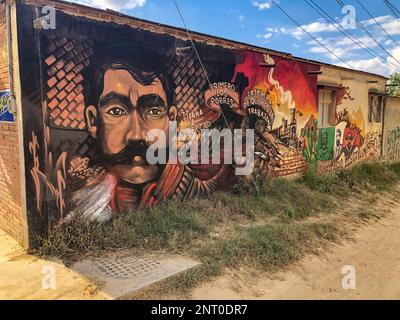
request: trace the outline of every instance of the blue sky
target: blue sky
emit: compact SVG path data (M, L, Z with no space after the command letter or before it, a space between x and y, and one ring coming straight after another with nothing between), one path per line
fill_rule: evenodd
M305 29L320 42L335 54L330 53L302 31L299 27L286 16L269 0L177 0L189 29L200 32L290 53L297 56L339 65L348 64L355 68L385 75L395 71L400 71L400 19L396 18L385 4L384 0L359 0L394 40L394 41L372 20L356 0L343 0L344 4L353 6L355 10L355 15L373 36L379 45L364 32L360 26L356 24L355 28L346 29L360 45L374 51L369 53L362 49L325 20L302 0L275 0L281 7ZM120 11L132 16L170 25L182 27L182 23L172 0L73 0L81 3ZM313 0L341 25L346 17L336 0ZM400 0L389 0L396 7L400 11Z

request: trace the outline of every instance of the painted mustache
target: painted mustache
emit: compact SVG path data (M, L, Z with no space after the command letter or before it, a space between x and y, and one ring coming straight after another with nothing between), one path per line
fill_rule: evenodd
M149 147L148 143L144 140L136 140L134 141L130 141L124 149L117 153L109 155L102 153L101 160L107 165L131 165L134 158L138 156L143 157L141 158L146 159L146 155L148 147Z

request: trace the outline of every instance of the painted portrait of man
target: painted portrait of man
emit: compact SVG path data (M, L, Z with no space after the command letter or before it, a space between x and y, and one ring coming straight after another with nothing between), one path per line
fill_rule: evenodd
M318 160L324 161L331 160L333 156L333 141L330 141L330 136L329 138L330 133L333 137L334 128L330 128L324 128L320 129L319 135L318 154L317 152L318 158Z
M85 215L93 220L98 217L110 216L110 212L118 212L136 208L146 208L170 198L188 198L205 195L216 189L220 182L226 179L228 170L226 166L222 166L210 180L199 180L189 166L179 163L149 164L146 158L146 154L151 142L147 141L147 135L150 130L157 129L165 133L166 143L163 147L168 150L169 122L177 120L177 109L174 102L174 91L172 82L156 55L137 45L125 45L121 46L107 46L97 51L85 73L85 116L89 134L96 142L97 161L106 169L107 174L103 182L90 191L91 195L100 189L104 200L102 208L95 210L89 204L85 192L80 191L77 201Z
M350 157L354 151L355 152L361 146L362 142L362 140L359 128L353 125L352 125L348 127L347 126L344 132L343 152L345 155L346 159L350 158Z
M100 159L112 173L129 183L137 185L150 182L159 175L159 167L155 165L149 165L146 161L146 152L148 145L146 141L147 131L154 129L160 129L168 136L168 127L169 121L176 121L177 110L173 103L171 82L163 71L157 60L143 50L130 47L119 48L109 47L94 57L91 68L88 69L88 78L85 97L86 110L85 114L88 130L91 136L97 140Z

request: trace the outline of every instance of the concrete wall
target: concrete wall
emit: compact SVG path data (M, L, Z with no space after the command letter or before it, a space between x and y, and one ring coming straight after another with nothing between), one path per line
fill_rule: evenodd
M161 129L168 136L168 121L177 121L179 135L185 129L231 129L248 128L257 130L255 169L245 180L252 182L279 176L292 176L310 169L323 173L342 168L354 162L379 156L381 124L368 123L368 96L370 90L384 91L385 79L378 76L331 67L293 57L289 55L195 34L194 40L205 67L203 71L185 31L148 23L78 6L56 3L56 29L34 29L32 21L36 18L36 6L49 4L45 1L28 1L18 3L18 16L21 98L23 113L23 143L25 167L27 210L30 236L43 235L54 225L66 223L79 212L89 221L105 221L127 210L148 208L168 199L184 200L231 188L240 177L235 176L233 166L173 163L169 157L166 165L148 165L141 159L148 146L143 138L153 128ZM336 86L335 123L329 128L318 128L318 95L319 85ZM335 133L341 127L340 145L335 145ZM179 138L176 147L181 148L186 144ZM225 157L223 148L220 157Z
M255 170L247 179L268 179L274 176L286 176L300 173L316 165L315 148L317 109L317 75L320 65L265 51L261 52L226 45L210 44L211 40L203 41L194 39L206 69L207 77L193 51L179 53L180 48L190 48L190 41L183 36L173 36L162 27L155 30L137 27L135 19L127 23L105 22L104 16L91 17L94 11L79 9L79 15L66 9L57 11L57 30L38 30L31 27L36 15L35 7L19 4L18 9L18 20L24 135L27 210L31 237L44 234L51 226L68 221L79 211L89 220L106 220L127 210L150 207L167 199L186 199L205 196L219 190L228 190L238 179L232 165L210 164L209 165L173 163L169 159L165 166L129 165L133 158L137 158L137 145L150 129L168 129L168 120L178 121L178 132L188 129L256 128L260 135L256 137L256 149ZM118 99L126 93L122 88L130 88L132 97L139 97L138 101L129 100L132 106L140 105L140 97L156 96L157 100L137 110L126 109L126 99L113 102L124 110L117 117L108 106L99 107L99 98L108 95L104 90L119 91ZM161 111L155 116L147 116L147 108L155 105ZM121 165L121 151L130 157ZM181 147L185 144L180 140L177 147Z
M400 162L400 97L389 97L386 99L385 120L384 132L383 145L383 158L388 162Z
M0 227L10 234L22 244L26 245L26 222L23 217L23 212L21 204L21 197L23 196L21 192L21 170L19 136L19 128L16 115L10 112L10 87L8 61L7 29L6 20L5 5L1 3L0 8L0 97L1 101L0 120Z

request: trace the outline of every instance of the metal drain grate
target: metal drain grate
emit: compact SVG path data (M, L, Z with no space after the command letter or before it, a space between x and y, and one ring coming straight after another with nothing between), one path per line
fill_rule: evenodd
M143 258L131 257L127 257L123 258L110 258L98 260L94 261L92 265L96 270L105 275L109 277L126 279L145 275L155 271L160 267L160 262L155 260Z

